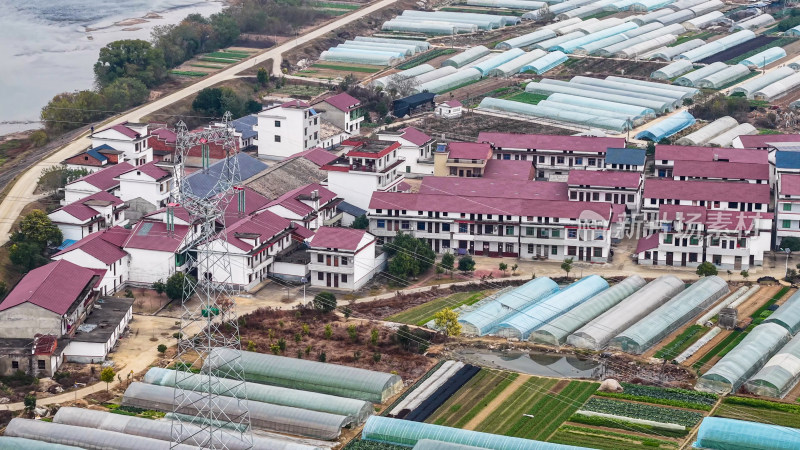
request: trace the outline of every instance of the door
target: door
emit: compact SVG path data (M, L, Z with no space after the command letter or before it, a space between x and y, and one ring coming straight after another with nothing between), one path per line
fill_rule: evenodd
M658 263L658 252L653 252L653 258L652 263L653 265L657 265Z
M742 257L740 256L735 256L734 269L738 271L741 270L742 262Z
M333 279L334 283L334 287L337 288L339 287L339 274L334 274Z
M331 285L331 273L327 273L326 276L326 284L329 288Z
M673 252L667 252L666 255L666 265L672 266L673 264Z
M483 245L482 255L488 255L490 251L490 245L488 242L484 242Z
M584 259L584 249L583 247L579 247L578 250L578 259L579 261L583 261Z
M685 268L687 261L687 255L686 253L682 253L681 256L681 266L684 266Z

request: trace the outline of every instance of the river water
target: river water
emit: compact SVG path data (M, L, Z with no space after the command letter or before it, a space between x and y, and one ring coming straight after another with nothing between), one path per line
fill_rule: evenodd
M176 23L192 12L208 15L221 11L222 1L205 0L0 0L0 104L0 135L22 130L41 127L37 121L41 108L55 95L62 92L89 89L93 84L93 65L97 59L100 48L117 39L148 39L154 26ZM131 24L128 20L146 17L145 23Z
M462 361L486 365L499 369L515 371L532 375L563 378L600 378L604 372L600 362L576 357L572 355L563 355L548 353L513 351L496 351L466 348L457 350L457 354L463 357Z

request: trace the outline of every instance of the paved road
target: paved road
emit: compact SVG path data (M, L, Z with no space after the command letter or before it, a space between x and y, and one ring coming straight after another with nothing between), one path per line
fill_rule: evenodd
M194 94L203 89L218 83L235 77L239 72L269 59L278 63L273 65L273 71L279 75L281 54L320 37L333 30L357 20L369 14L392 4L398 0L382 0L298 37L283 44L201 80L176 92L115 117L108 121L116 123L125 121L138 122L144 117L182 99ZM67 157L80 152L91 145L87 134L83 134L70 143L46 158L22 174L0 205L0 245L7 243L14 219L19 216L24 206L34 200L33 193L42 169L58 164Z

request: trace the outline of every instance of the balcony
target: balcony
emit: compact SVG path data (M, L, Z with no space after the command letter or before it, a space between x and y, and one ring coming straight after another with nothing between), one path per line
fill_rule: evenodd
M381 168L374 164L358 164L360 163L350 164L349 159L345 157L341 157L336 160L322 167L323 170L328 170L344 172L355 172L378 173L387 173L398 166L405 161L405 158L399 157L393 162Z

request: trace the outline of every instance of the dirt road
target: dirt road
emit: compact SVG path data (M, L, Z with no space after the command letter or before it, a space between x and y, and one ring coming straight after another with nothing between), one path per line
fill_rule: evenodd
M348 24L396 2L398 0L381 0L367 7L347 15L339 19L266 51L252 58L203 79L176 92L110 119L105 123L132 122L139 122L141 118L213 85L235 77L239 72L272 58L274 60L273 71L276 75L280 75L280 62L284 53L320 37L331 31ZM23 173L0 204L0 246L8 240L11 226L26 204L33 200L33 192L42 169L58 164L66 158L82 151L90 145L89 136L85 133Z

